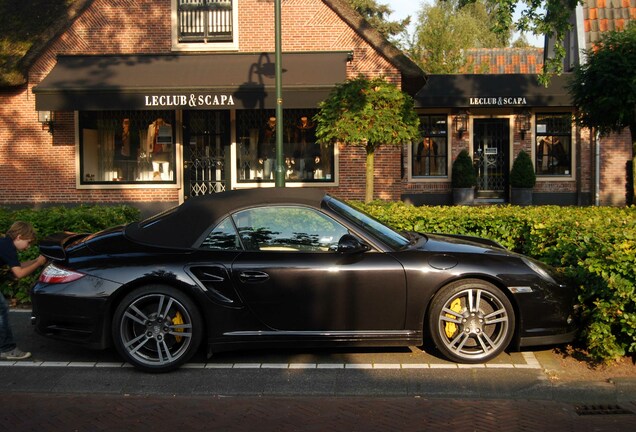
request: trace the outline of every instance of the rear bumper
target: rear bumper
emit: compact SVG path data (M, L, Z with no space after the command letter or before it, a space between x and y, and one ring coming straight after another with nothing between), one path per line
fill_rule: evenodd
M108 326L104 319L105 299L69 297L57 295L51 296L44 294L32 296L33 304L31 322L35 327L36 332L44 336L73 343L85 345L90 348L102 349L110 345Z

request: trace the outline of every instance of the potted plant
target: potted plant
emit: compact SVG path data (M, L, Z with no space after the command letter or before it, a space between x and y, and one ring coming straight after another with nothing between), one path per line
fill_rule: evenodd
M536 177L532 161L527 152L521 150L515 159L510 174L510 185L511 189L510 196L510 204L523 206L532 205L533 199L533 191L536 181Z
M474 202L474 198L475 188L477 180L475 171L472 160L466 149L463 149L453 163L452 168L452 175L453 201L455 205L472 205Z

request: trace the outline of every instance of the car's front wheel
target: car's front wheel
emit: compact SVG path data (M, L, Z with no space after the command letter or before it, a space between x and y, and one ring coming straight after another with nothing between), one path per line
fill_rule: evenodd
M462 363L476 363L485 362L497 356L507 348L513 336L515 328L514 309L505 294L492 284L478 279L472 279L455 282L440 290L432 300L428 315L429 333L439 352L450 360Z
M113 315L112 334L115 347L121 356L136 367L147 372L165 372L176 369L190 359L197 350L202 338L203 327L200 313L189 297L177 290L167 287L158 285L142 287L131 292L120 302Z

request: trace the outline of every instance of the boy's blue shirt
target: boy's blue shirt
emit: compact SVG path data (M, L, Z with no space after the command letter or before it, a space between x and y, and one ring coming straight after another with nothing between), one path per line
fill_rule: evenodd
M2 237L0 240L0 265L7 265L11 268L18 266L20 266L17 250L14 244L12 239L8 237Z

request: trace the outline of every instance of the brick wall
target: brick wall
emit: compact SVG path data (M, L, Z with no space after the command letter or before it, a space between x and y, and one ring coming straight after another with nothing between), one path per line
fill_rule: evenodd
M0 205L17 204L32 205L49 203L176 202L183 191L173 188L76 189L76 158L74 114L57 112L54 136L43 130L38 122L32 90L53 68L58 54L124 54L167 53L171 52L171 0L96 0L89 9L74 21L64 33L48 45L29 71L29 87L0 94ZM286 0L282 5L283 51L328 51L345 50L354 52L354 60L348 67L348 76L353 77L361 73L369 75L383 75L399 85L399 73L387 60L380 56L352 29L345 24L336 13L319 0ZM259 0L241 0L239 14L239 43L241 52L274 52L274 2ZM333 191L348 198L362 199L364 195L364 151L360 162L358 152L362 149L342 148L340 186ZM376 156L376 195L382 199L399 199L400 151L381 149Z
M600 155L601 167L600 190L600 204L613 206L618 205L622 206L626 204L626 192L629 188L628 183L628 173L627 166L631 163L632 153L630 142L631 134L627 128L620 134L613 134L600 138Z

